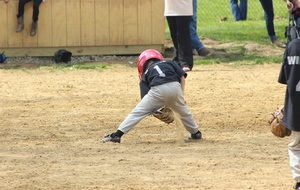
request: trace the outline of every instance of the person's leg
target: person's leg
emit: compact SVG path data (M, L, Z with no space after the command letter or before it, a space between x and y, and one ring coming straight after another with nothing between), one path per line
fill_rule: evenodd
M174 16L166 16L167 20L170 31L171 38L173 42L174 47L173 56L173 61L180 66L181 66L179 61L178 54L178 47L177 32L177 28L176 17Z
M42 0L34 0L33 7L33 17L32 18L34 22L37 22L38 20L39 12L39 8L40 4L44 1Z
M137 123L145 117L152 113L154 111L166 105L169 100L170 100L174 93L171 85L171 89L170 87L170 83L167 83L155 86L154 86L149 90L148 94L145 95L141 101L133 110L121 124L118 129L119 130L123 132L125 134L129 132ZM180 86L181 85L177 82L170 82L176 84Z
M164 106L163 102L155 101L155 96L154 98L152 94L151 95L151 91L146 95L144 97L141 101L132 111L120 125L118 128L118 130L122 131L125 135L126 134L136 125L145 117L149 115L153 111L158 109Z
M19 0L18 13L17 18L19 18L24 15L24 10L25 4L29 2L30 1L32 0Z
M292 131L292 134L293 142L292 142L288 145L288 149L290 160L290 165L292 172L294 180L298 183L300 182L300 132L298 131Z
M193 67L193 53L191 41L190 32L190 22L191 16L176 16L177 29L177 33L178 49L177 48L178 54L178 59L181 67L188 67L191 71Z
M200 40L198 35L197 32L197 0L193 0L193 16L191 17L190 26L190 33L192 45L192 48L197 50L198 51L203 48L205 48L205 47Z
M274 17L273 4L272 0L260 0L262 6L265 13L266 26L271 43L272 42L276 40L277 40L277 38L275 32L274 25L274 21L273 23Z
M192 134L194 134L199 130L197 125L192 114L185 103L185 102L181 88L180 84L175 82L171 83L167 83L165 88L169 88L170 90L170 94L172 94L172 96L169 96L167 103L167 107L168 106L175 112L179 115L182 122L187 131L191 133Z
M241 20L240 15L240 10L238 4L238 0L230 0L230 4L232 13L235 18L234 21L238 21Z
M16 32L21 32L24 28L24 10L25 4L29 2L30 1L32 0L19 0L18 12L17 17L17 28Z
M31 31L30 35L33 36L37 35L36 34L37 28L38 23L36 22L38 21L39 9L40 4L44 1L42 0L34 0L33 7L33 15L32 19L33 19Z
M240 12L241 20L246 20L247 18L247 0L240 0Z

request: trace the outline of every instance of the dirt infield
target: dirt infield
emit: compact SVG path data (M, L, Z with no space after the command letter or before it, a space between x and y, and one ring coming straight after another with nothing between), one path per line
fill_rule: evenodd
M284 100L285 86L277 83L280 64L269 64L250 66L213 65L207 66L195 66L194 70L188 74L185 97L191 111L203 134L203 139L198 141L187 140L188 132L178 125L173 124L167 125L150 116L143 120L127 134L123 136L121 144L101 143L104 136L114 131L140 100L137 69L120 64L116 67L99 72L86 70L75 71L23 70L0 70L1 79L0 84L1 116L0 131L0 189L16 190L21 189L134 189L200 189L239 190L244 189L267 190L283 190L293 189L294 184L288 161L287 144L291 141L291 137L280 139L270 133L267 121L271 118L271 114Z

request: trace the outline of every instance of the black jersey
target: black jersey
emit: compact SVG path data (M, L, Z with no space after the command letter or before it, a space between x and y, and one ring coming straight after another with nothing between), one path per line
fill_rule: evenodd
M152 63L148 69L145 72L140 82L140 86L141 98L143 98L148 92L152 86L160 85L165 83L172 82L176 81L180 83L181 82L181 78L184 74L185 78L187 75L182 69L181 67L180 67L172 61L168 60L164 61L160 61Z
M282 66L279 77L278 82L283 84L287 84L286 94L284 108L283 125L289 129L296 131L300 131L300 40L299 38L290 42L287 47L284 54Z

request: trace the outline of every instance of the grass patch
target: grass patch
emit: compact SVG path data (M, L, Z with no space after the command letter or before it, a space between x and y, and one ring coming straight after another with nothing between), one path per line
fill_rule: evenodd
M271 46L264 18L264 12L259 0L248 1L248 5L247 20L245 21L233 22L234 18L231 12L229 1L219 0L215 0L212 4L204 1L198 1L197 28L197 32L200 37L211 38L221 42L234 42L238 44L251 43L255 43L263 45L270 45L270 49L275 47ZM263 53L255 51L249 52L242 46L234 46L234 47L219 49L215 49L216 54L209 57L194 60L194 65L220 64L225 63L223 64L245 65L245 64L249 65L268 63L282 63L282 55L276 56L269 56L259 55ZM274 22L275 32L278 40L286 43L285 32L285 28L288 24L288 10L285 2L281 2L273 1L274 13L275 17ZM170 40L170 33L167 21L166 22L166 39ZM226 17L228 19L224 22L219 22L219 20Z
M267 56L259 55L262 53L258 51L248 51L242 46L235 46L233 47L229 47L215 50L217 51L217 52L208 57L203 58L194 60L194 65L201 65L218 64L222 64L241 65L254 65L268 63L281 63L282 61L282 55L274 56Z
M247 21L233 22L234 18L232 14L229 1L219 0L215 0L212 4L205 1L198 1L197 24L197 32L199 36L201 36L215 39L222 42L228 41L243 42L254 42L262 44L270 44L269 38L266 27L266 23L264 19L264 12L261 5L259 0L254 0L248 1ZM288 10L285 2L281 1L273 1L274 15L275 17L274 22L275 32L278 40L282 41L286 41L284 34L285 28L288 24ZM170 32L166 21L166 38L170 40ZM226 17L228 19L224 22L219 22L219 20Z
M66 71L83 70L94 70L100 72L104 70L112 67L110 64L106 64L100 63L102 64L91 63L85 64L87 63L79 63L75 64L64 64L46 65L40 65L35 68L35 69L48 70L52 72L57 71Z
M8 65L10 66L0 67L0 69L5 70L9 70L16 69L16 70L21 68L21 66L19 65Z

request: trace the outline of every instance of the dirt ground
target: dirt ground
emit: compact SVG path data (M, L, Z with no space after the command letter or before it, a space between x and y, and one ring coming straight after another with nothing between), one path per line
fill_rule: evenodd
M277 82L281 64L268 64L243 66L221 65L195 66L193 71L188 73L185 96L188 105L203 134L203 140L187 140L189 133L178 123L167 125L150 116L144 119L127 134L123 136L121 144L102 143L103 137L116 130L118 126L126 117L140 100L137 68L121 64L101 72L87 70L71 71L50 71L46 69L18 69L0 70L0 119L0 190L73 189L162 189L240 190L244 189L267 190L284 190L293 189L294 183L289 165L287 146L292 137L277 138L270 132L268 121L278 105L284 104L285 86ZM272 46L267 48L283 54L283 50Z

